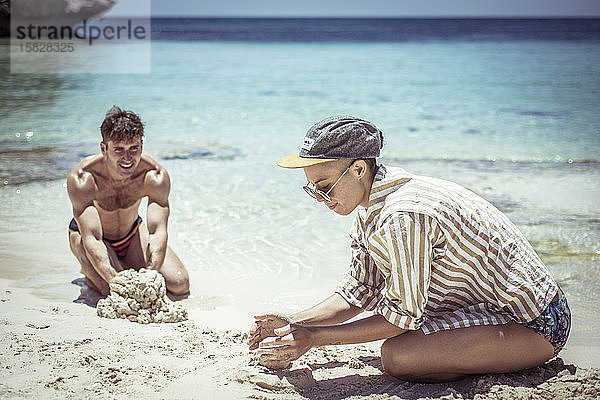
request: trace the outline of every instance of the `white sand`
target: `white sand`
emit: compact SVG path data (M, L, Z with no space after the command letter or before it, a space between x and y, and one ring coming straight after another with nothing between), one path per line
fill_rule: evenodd
M479 399L596 399L600 397L600 369L564 365L561 359L540 368L513 374L480 376L446 384L414 384L395 379L382 373L377 344L331 347L313 349L294 364L292 370L271 372L257 365L247 351L245 331L239 330L226 330L227 325L250 325L251 317L247 316L247 321L226 306L213 311L191 310L189 320L181 323L140 325L124 319L105 319L97 316L95 308L82 304L47 301L31 295L27 289L11 287L11 281L0 279L0 398L52 399L106 398L181 399L357 399L417 399L421 398L448 399L472 398Z

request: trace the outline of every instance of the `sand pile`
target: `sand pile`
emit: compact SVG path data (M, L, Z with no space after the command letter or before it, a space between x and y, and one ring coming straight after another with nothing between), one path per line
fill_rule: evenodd
M131 269L120 272L110 283L110 294L107 298L99 300L97 306L97 314L101 317L114 319L119 318L125 318L131 321L146 324L154 322L178 322L187 320L188 316L187 312L181 304L177 304L166 298L166 286L163 276L156 271L142 268L138 271Z

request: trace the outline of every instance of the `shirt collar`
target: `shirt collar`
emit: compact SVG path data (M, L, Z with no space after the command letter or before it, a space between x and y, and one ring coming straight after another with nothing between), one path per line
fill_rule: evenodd
M367 214L369 214L376 210L380 209L382 204L382 192L384 189L387 193L390 188L399 186L405 183L412 178L412 175L403 169L395 167L387 167L380 163L376 172L370 191L368 208L366 208ZM381 186L387 186L384 188Z
M375 197L373 193L377 191L376 189L384 184L385 184L386 179L385 179L388 174L387 169L384 164L379 164L376 172L374 178L371 188L369 198L369 203L366 209L369 213L369 209L373 203Z

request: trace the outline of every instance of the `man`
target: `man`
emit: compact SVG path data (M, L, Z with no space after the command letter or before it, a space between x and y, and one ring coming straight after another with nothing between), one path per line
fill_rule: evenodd
M510 372L540 365L558 353L566 341L570 326L570 313L565 297L529 243L505 215L479 196L451 182L414 175L401 169L375 164L383 141L383 134L371 123L354 117L333 117L319 122L309 129L300 153L279 160L277 165L287 168L303 168L309 183L304 188L308 194L338 214L347 215L358 208L351 234L352 261L348 272L335 293L318 305L288 317L280 314L259 315L250 331L249 345L251 350L258 349L263 364L284 367L314 346L359 343L385 339L381 349L383 368L390 374L407 380L424 381L441 381L457 379L469 374ZM371 316L345 323L365 310L375 312Z
M189 292L189 276L183 264L167 244L167 223L169 215L169 204L170 180L167 171L148 155L142 155L144 128L138 115L115 106L108 111L101 127L102 140L100 144L101 154L86 157L69 173L67 180L68 193L72 203L74 216L69 226L69 238L71 250L80 263L88 285L106 296L109 292L109 284L118 272L130 268L136 269L145 268L157 270L164 278L168 292L179 297ZM138 215L141 198L148 196L147 226Z

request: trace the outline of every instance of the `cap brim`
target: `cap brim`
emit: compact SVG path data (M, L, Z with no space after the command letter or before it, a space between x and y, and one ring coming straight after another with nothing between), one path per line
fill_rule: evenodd
M300 157L297 153L283 158L277 161L277 165L284 168L301 168L323 163L334 161L338 159L314 158L310 158Z

